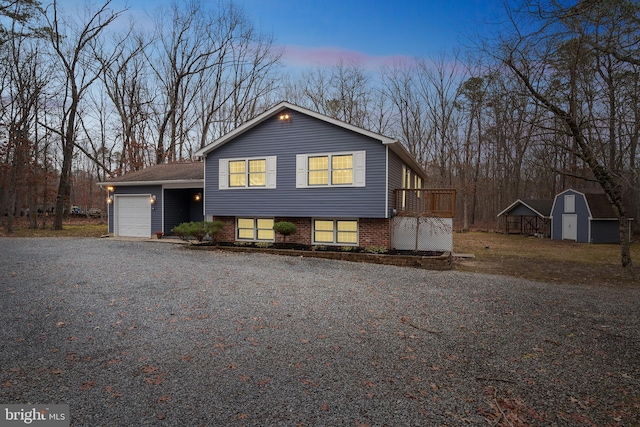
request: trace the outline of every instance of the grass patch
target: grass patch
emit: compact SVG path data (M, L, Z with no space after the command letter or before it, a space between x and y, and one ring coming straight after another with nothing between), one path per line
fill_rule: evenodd
M469 253L475 255L474 259L456 260L456 270L471 271L506 275L550 282L602 285L629 285L638 286L637 279L640 275L640 244L634 243L631 247L632 260L635 267L636 279L626 274L620 266L620 244L589 244L504 234L484 232L471 232L467 233L454 233L453 238L454 253Z
M49 220L45 228L41 228L39 223L37 229L29 229L27 220L20 219L15 222L13 233L8 234L5 227L0 228L0 236L5 237L99 237L107 233L108 229L106 222L92 219L74 219L63 222L63 230L52 230L52 220Z
M478 259L493 259L503 257L515 257L535 260L560 261L590 264L620 264L620 244L589 244L521 236L521 235L508 235L497 233L469 232L471 233L453 233L454 252L463 253L474 253ZM640 245L632 243L632 254L634 262L640 262Z

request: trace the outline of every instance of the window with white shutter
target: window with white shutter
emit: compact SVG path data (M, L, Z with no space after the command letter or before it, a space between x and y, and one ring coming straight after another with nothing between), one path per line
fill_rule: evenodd
M251 188L254 189L262 188L275 189L277 178L277 160L276 156L268 156L270 157L258 158L224 159L219 160L219 190Z
M356 152L326 153L310 154L300 154L296 156L296 188L335 187L362 187L366 186L366 151L358 151Z

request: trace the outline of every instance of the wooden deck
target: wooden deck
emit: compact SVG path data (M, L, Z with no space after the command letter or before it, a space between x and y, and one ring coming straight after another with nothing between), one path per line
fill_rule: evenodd
M394 191L394 204L395 214L399 216L426 217L453 218L455 213L456 193L456 189L398 189Z

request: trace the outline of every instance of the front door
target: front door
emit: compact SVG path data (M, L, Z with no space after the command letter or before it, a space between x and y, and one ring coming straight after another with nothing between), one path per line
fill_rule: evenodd
M577 214L564 214L562 217L562 240L572 240L577 241Z

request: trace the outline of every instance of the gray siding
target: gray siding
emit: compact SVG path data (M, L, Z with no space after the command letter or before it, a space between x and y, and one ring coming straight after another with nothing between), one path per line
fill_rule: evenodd
M567 213L565 209L565 200L564 196L572 194L575 195L575 211L572 213L577 215L577 241L587 243L589 242L589 213L586 200L583 194L572 191L567 191L556 195L553 209L551 214L552 218L552 238L555 240L562 240L562 218L563 214Z
M282 123L274 116L207 155L205 163L205 211L207 215L220 216L334 217L359 217L386 218L386 149L381 142L330 124L294 111L288 111L291 117L290 122ZM366 150L366 187L296 188L296 154L327 153ZM218 190L218 178L219 159L253 157L277 156L277 184L275 189L240 189Z
M389 180L388 205L390 210L394 208L394 190L402 188L402 169L403 163L401 159L394 153L390 150L388 150L389 156Z
M407 183L406 188L415 188L415 177L419 175L399 158L392 150L388 150L389 158L389 177L388 198L389 208L390 210L394 208L395 199L394 190L403 188L402 184L403 180L403 166L405 166L409 172L409 180ZM422 189L425 185L424 179L422 182Z
M162 211L163 201L162 186L158 185L152 186L123 186L119 187L115 184L115 188L114 195L123 194L134 194L147 195L151 194L156 196L156 201L151 212L151 233L162 229ZM108 225L108 233L114 233L113 227L114 225L113 217L114 213L113 208L113 204L110 204L108 208L108 214L109 218Z
M195 196L198 192L202 193L202 189L164 189L164 233L170 233L173 228L182 223L194 221L196 222L203 221L202 202L195 202Z
M591 243L620 243L619 224L618 220L591 220Z

